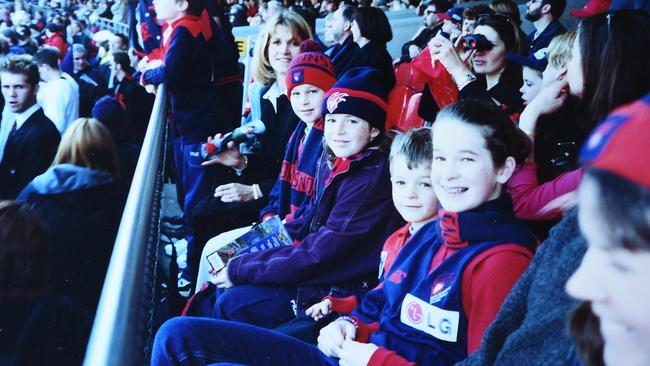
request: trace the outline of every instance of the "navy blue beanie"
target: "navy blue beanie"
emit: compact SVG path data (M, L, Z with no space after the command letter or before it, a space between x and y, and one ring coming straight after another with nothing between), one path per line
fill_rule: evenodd
M367 67L356 67L351 69L341 76L332 87L324 96L322 111L324 117L327 114L348 114L356 116L368 122L372 126L384 132L387 115L387 105L381 72L375 68Z
M92 111L92 117L99 120L101 122L112 131L117 128L121 129L125 122L125 113L122 106L118 100L111 96L105 96L96 101Z

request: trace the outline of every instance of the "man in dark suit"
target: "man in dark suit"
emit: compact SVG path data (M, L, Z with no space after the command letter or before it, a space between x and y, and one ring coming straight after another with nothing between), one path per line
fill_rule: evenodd
M0 146L4 146L2 159L0 163L0 199L14 199L27 184L38 175L42 173L52 164L61 136L52 121L46 117L42 109L36 102L39 77L38 68L29 56L15 56L7 58L0 68L0 82L3 96L7 107L12 113L7 116L0 122L4 131L9 130L8 134L1 134Z
M343 4L339 6L338 10L332 14L331 18L327 24L325 30L325 38L330 42L335 42L325 53L331 60L334 66L337 76L342 75L353 66L353 57L356 51L359 47L353 40L351 29L352 20L355 10L352 6Z

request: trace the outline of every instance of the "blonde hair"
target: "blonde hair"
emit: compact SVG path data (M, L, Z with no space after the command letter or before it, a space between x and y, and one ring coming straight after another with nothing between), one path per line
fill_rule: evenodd
M99 170L111 173L115 179L119 179L119 174L117 158L112 138L109 131L99 120L92 118L79 118L70 125L63 135L58 149L54 159L53 165L64 164L66 163L88 168L95 170Z
M554 37L550 43L548 49L548 62L555 67L567 64L570 60L572 56L572 48L576 38L576 32L568 32L555 37Z
M288 10L283 10L268 20L262 29L255 45L252 62L253 74L254 80L263 84L270 84L276 77L275 73L268 59L268 47L272 34L275 33L277 26L286 26L299 43L304 40L313 38L311 30L306 21L298 13Z

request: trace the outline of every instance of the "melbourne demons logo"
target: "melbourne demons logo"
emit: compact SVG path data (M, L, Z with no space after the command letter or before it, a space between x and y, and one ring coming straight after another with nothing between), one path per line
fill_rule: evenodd
M298 83L303 82L304 78L304 74L303 70L300 69L295 71L292 74L292 79L294 83Z
M401 270L397 270L391 274L389 278L389 281L395 284L400 284L405 277L407 276L406 272L405 272Z
M333 113L338 107L339 103L344 102L347 100L344 98L349 96L349 94L341 92L336 92L332 94L328 97L327 104L327 109L329 113Z
M421 306L416 302L412 302L408 304L407 309L407 314L409 318L412 322L416 324L420 324L422 321L424 317L423 316L423 312Z

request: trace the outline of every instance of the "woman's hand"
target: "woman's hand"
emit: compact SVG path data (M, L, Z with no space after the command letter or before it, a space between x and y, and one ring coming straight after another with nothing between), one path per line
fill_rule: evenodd
M313 305L306 310L306 315L312 317L314 321L318 321L327 315L331 312L331 299L326 299Z
M345 340L339 353L340 360L338 365L345 366L366 366L374 352L379 348L377 345L370 343L362 343L351 340Z
M468 71L463 61L456 51L454 46L450 40L440 35L437 35L430 40L428 45L432 60L432 62L437 61L441 62L443 65L452 76L456 73L463 73Z
M214 197L216 198L221 197L221 201L226 203L231 202L245 202L250 201L255 199L254 190L254 186L245 185L237 183L232 183L228 184L222 185L215 189Z
M228 265L219 271L209 270L210 275L208 280L219 288L229 289L235 285L231 281L228 275Z
M356 328L351 322L343 320L338 320L331 323L322 329L321 330L318 339L318 349L326 355L326 356L340 358L340 354L344 341L349 340L354 340L356 333Z

